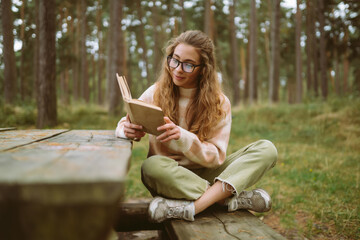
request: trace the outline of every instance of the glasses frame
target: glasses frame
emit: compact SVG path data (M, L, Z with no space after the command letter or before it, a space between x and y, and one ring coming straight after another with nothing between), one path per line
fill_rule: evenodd
M181 66L182 70L186 73L193 73L196 67L202 66L203 64L196 65L191 63L183 62L180 61L175 58L174 58L170 55L168 56L167 57L167 63L169 68L176 69L181 63ZM193 65L193 68L191 72L185 71L183 64L185 63L188 64ZM176 67L172 67L170 66L170 62L172 59L176 60L178 63Z

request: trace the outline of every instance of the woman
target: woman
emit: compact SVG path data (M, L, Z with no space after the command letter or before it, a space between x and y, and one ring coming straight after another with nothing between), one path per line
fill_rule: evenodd
M158 105L163 109L165 116L164 120L165 124L157 128L162 134L158 136L149 135L149 150L148 157L142 165L142 181L154 197L149 206L149 217L155 222L161 222L169 218L177 218L193 221L195 215L215 203L225 204L230 212L239 209L247 209L259 212L269 211L271 207L270 195L260 188L250 191L244 190L257 182L263 175L267 171L274 166L277 159L277 150L271 142L264 140L253 143L226 157L226 153L231 129L231 106L227 97L222 93L216 73L216 62L214 54L214 46L210 38L200 31L187 31L170 41L166 51L166 55L158 81L141 95L141 100ZM145 135L141 126L132 124L127 116L119 121L116 131L117 136L138 140Z

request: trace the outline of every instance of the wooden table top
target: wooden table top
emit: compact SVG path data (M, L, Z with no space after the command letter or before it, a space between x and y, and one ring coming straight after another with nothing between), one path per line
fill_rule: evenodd
M111 227L111 222L114 218L113 210L124 196L124 183L128 169L131 156L131 142L126 140L115 137L113 130L17 130L7 129L0 131L0 216L0 239L102 239ZM95 224L93 218L99 218ZM63 233L59 234L59 226ZM99 235L99 230L104 233Z
M12 131L0 132L0 183L8 182L9 183L52 182L56 183L75 182L79 183L97 181L123 181L126 175L131 154L131 142L114 137L114 131L94 130L16 130Z

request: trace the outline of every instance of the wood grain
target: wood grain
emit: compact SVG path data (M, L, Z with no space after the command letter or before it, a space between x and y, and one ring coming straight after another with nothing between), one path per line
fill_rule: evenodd
M18 130L20 131L13 130L5 131L0 131L0 152L12 149L18 147L33 143L34 142L40 141L44 139L52 137L67 131L69 130L60 130L56 129L58 130Z

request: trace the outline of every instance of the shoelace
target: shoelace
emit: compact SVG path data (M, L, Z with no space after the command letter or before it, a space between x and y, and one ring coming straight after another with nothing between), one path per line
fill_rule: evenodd
M247 198L238 198L237 201L238 199L238 204L241 204L242 206L249 207L249 208L252 207L252 203L251 199Z
M179 207L173 207L169 208L168 213L167 211L167 216L173 218L182 218L183 216L183 214L184 210L182 206L177 206Z

